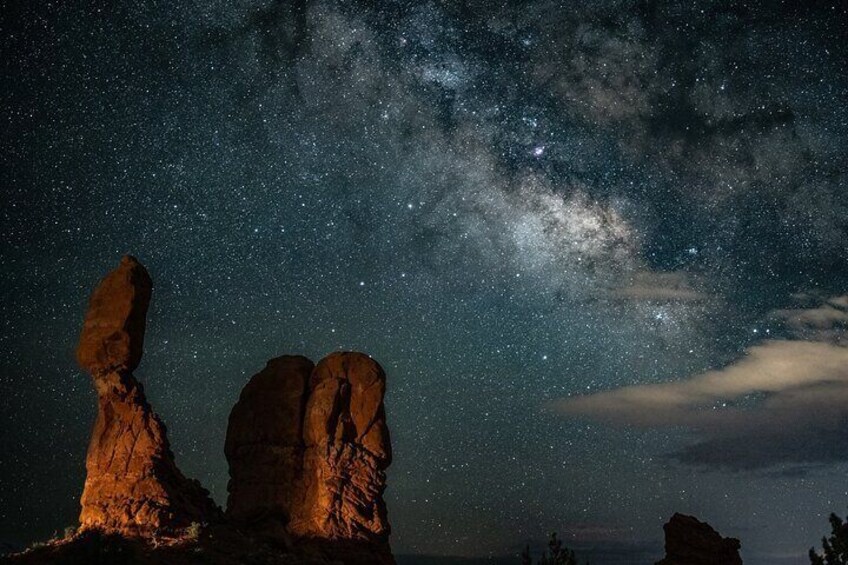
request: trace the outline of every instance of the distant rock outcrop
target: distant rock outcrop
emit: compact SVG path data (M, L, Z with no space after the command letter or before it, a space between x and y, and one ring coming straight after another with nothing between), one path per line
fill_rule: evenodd
M672 516L669 522L664 525L666 557L655 565L741 565L742 561L739 552L741 545L739 540L734 538L724 538L706 523L700 521L693 517L677 513Z
M383 495L386 482L385 472L391 461L391 449L383 401L386 384L385 373L378 363L365 354L339 351L324 358L313 368L306 358L285 356L270 361L265 369L250 380L230 416L226 452L230 467L228 515L235 519L254 523L259 530L267 532L277 531L287 541L310 543L324 542L324 549L335 548L346 556L345 562L393 563L388 545L389 527Z
M187 479L176 466L166 435L166 428L148 404L141 385L131 374L141 360L147 311L151 296L152 282L146 270L134 257L125 256L118 267L102 280L91 296L77 352L78 363L91 373L98 396L98 412L86 458L87 476L81 501L80 530L97 530L132 537L145 537L164 530L174 530L213 518L219 511L204 489L195 481Z

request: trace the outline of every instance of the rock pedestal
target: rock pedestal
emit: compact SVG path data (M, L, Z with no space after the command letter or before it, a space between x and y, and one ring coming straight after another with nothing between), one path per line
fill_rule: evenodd
M91 374L98 396L98 412L86 459L87 476L81 501L81 531L94 529L131 537L145 537L186 527L193 522L204 522L216 516L219 511L203 488L195 481L187 479L177 468L167 439L165 426L152 410L144 395L143 388L131 373L141 361L147 311L151 295L152 284L148 272L134 257L125 256L118 267L102 280L91 296L77 352L78 363Z

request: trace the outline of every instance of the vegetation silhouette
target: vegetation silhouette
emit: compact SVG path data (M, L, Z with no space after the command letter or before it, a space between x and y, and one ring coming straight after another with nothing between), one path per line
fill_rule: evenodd
M839 517L835 513L831 513L829 520L832 532L830 537L822 537L823 554L816 553L815 548L810 548L809 553L810 561L812 565L848 565L848 524Z
M574 552L563 546L562 541L557 538L556 532L551 532L548 544L548 550L542 553L542 554L536 565L579 565ZM529 545L527 545L521 555L521 565L533 565ZM587 561L586 565L590 565Z

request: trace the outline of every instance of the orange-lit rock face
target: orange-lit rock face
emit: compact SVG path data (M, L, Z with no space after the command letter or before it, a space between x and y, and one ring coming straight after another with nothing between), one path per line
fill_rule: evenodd
M141 361L147 311L151 296L152 282L147 271L134 257L124 256L118 268L103 278L90 298L77 351L77 360L82 367L94 375L111 371L133 371Z
M386 480L385 471L391 461L391 450L383 402L387 378L379 364L364 354L347 352L329 355L315 366L306 358L286 356L271 360L263 371L251 378L231 413L225 450L230 466L228 515L261 532L285 539L327 541L349 560L366 563L393 563L388 547L389 527L383 495Z
M298 499L292 512L291 532L298 537L375 542L386 542L390 531L382 496L385 489L385 470L391 462L391 449L383 402L386 383L385 374L379 364L364 354L351 352L330 354L316 365L311 377L303 431L305 446L302 481Z
M91 372L98 395L98 412L86 460L87 476L81 502L81 529L98 529L130 536L148 536L158 531L185 527L194 521L203 522L219 511L199 483L185 478L176 466L167 440L165 427L147 403L141 386L130 372L141 359L146 313L152 286L146 270L133 257L124 257L119 267L104 278L92 295L77 353L80 364Z
M239 400L231 411L225 446L225 452L230 468L229 494L227 512L229 517L239 522L252 525L271 534L284 532L289 519L295 491L302 471L303 448L302 427L308 381L314 365L309 359L299 356L283 356L269 361L264 369L252 377L241 393Z
M185 478L176 466L166 435L166 429L145 399L141 386L131 375L108 373L99 380L99 409L86 460L87 476L81 502L80 524L82 529L95 528L131 536L145 536L164 529L174 530L188 526L192 522L204 522L217 513L217 509L205 490L197 482Z

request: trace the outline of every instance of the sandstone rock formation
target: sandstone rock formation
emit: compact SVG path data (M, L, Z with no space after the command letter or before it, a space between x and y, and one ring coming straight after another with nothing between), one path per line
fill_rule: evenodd
M166 428L148 404L141 385L131 373L141 361L146 315L151 295L152 284L148 272L134 257L125 256L118 267L102 280L91 296L77 352L78 363L91 373L98 396L98 412L87 454L87 476L81 501L80 530L98 530L134 537L143 537L188 526L193 521L202 522L214 517L219 511L203 488L195 481L185 478L176 466L166 435Z
M79 365L90 372L95 379L111 372L130 372L137 368L142 356L147 313L152 291L152 282L146 269L133 256L124 256L119 266L104 277L90 297L76 354Z
M383 402L386 380L384 369L367 355L353 352L339 352L327 356L312 369L311 362L301 357L281 357L270 361L265 369L250 380L230 416L226 452L230 467L228 515L234 519L261 523L260 529L268 531L268 518L285 525L286 538L302 542L326 541L325 547L336 547L346 555L345 562L393 563L388 547L389 527L383 495L386 479L385 471L391 462L391 449Z
M383 402L386 383L385 373L379 364L366 355L353 352L332 353L319 362L311 375L303 434L305 445L302 497L294 508L290 529L296 536L381 542L387 542L390 529L382 496L385 489L385 471L391 461L391 449Z
M741 546L740 541L734 538L722 538L720 534L707 524L693 517L675 513L669 522L664 525L666 557L656 565L742 565L742 560L738 553Z
M225 445L225 452L230 468L230 478L227 516L242 524L247 524L274 537L284 537L302 470L304 445L302 431L308 381L314 366L309 359L299 356L282 356L269 361L264 369L252 377L242 391L238 401L231 411Z

